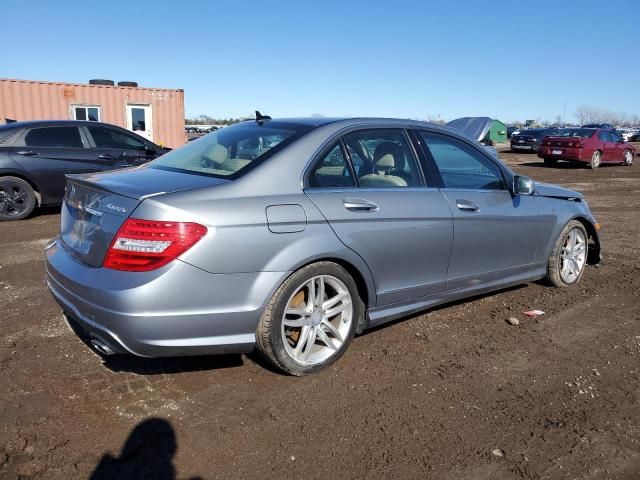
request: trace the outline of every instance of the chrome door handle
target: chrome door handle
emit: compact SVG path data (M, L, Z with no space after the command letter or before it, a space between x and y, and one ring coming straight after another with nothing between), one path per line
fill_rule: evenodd
M38 154L37 152L31 151L18 151L17 154L25 156L37 156Z
M346 209L351 211L372 212L378 211L379 207L374 203L367 200L354 198L343 198L343 204Z
M464 211L479 211L479 207L475 204L472 202L465 200L461 199L457 199L456 201L456 205L459 210Z
M104 154L102 155L98 155L97 159L102 160L112 161L113 159L112 155Z

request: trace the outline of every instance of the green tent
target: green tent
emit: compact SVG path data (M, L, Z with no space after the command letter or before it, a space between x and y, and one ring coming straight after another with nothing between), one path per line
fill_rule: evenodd
M485 140L487 144L491 144L502 143L507 142L507 126L502 122L496 119L492 119L491 127L484 140Z

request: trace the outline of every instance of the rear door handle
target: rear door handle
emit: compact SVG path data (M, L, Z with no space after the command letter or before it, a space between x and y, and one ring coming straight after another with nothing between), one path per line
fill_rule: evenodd
M98 155L97 159L101 160L112 161L113 159L113 157L111 155L107 154L101 154L103 155Z
M38 154L37 152L31 151L18 151L17 154L25 156L37 156Z
M474 203L473 202L461 199L457 199L456 201L456 205L459 210L464 211L479 211L479 207Z
M379 206L374 203L367 200L355 198L343 198L343 204L346 209L351 211L370 212L374 212L379 210Z

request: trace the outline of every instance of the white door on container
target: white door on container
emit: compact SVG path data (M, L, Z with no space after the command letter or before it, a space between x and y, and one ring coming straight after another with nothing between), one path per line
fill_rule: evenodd
M147 139L153 141L152 116L152 109L150 105L132 105L128 104L126 109L127 117L127 128L137 134L142 136Z

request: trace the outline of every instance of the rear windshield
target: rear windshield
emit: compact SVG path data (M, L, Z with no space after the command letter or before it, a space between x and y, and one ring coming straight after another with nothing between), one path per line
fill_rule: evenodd
M185 145L162 156L150 163L151 168L185 172L224 178L236 178L242 175L276 152L311 130L314 127L304 125L284 123L272 123L268 121L261 125L256 122L245 122L221 129Z
M560 137L571 137L590 138L594 134L596 130L588 128L572 128L568 129L563 129L558 132L553 136Z
M548 132L546 130L538 129L528 129L526 130L521 130L515 135L518 136L524 136L539 137Z

